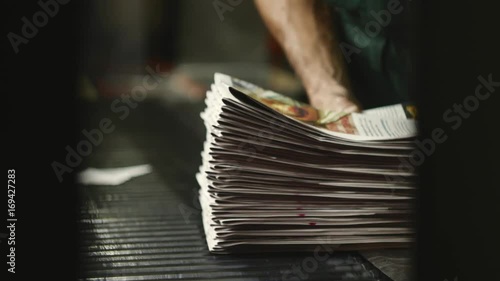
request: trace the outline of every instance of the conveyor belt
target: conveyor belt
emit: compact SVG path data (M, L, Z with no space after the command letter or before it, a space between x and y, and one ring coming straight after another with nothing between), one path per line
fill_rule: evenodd
M154 105L140 104L143 108L131 113L137 115L118 125L116 131L105 136L104 140L87 159L86 164L93 167L116 167L148 163L153 165L153 173L137 178L118 186L80 186L81 210L79 222L80 230L80 279L86 280L274 280L391 280L357 253L334 253L325 262L311 262L313 255L306 253L237 255L213 255L208 252L194 192L198 188L194 180L200 149L201 141L173 115ZM157 124L150 124L153 119L163 120ZM103 116L96 112L96 118Z

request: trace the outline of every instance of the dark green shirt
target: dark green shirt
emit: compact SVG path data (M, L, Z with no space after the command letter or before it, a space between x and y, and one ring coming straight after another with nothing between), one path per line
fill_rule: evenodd
M408 47L411 38L410 29L411 15L407 1L398 0L326 0L334 9L334 24L339 30L339 46L346 60L350 77L352 89L364 108L368 108L410 101L408 84L411 67L410 55Z

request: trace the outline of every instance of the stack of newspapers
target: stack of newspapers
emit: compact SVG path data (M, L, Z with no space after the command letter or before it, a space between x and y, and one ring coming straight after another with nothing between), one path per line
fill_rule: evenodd
M414 238L412 219L415 190L413 169L403 168L408 162L416 134L415 108L410 105L399 104L366 110L361 113L325 112L277 93L220 73L215 73L215 80L206 96L206 108L201 114L207 130L202 156L202 164L196 178L201 188L199 197L202 208L203 223L209 250L216 253L259 251L280 251L313 250L320 245L349 250L408 246Z

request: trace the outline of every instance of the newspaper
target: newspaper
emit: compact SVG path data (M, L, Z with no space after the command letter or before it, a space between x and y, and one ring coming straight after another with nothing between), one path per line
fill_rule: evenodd
M313 108L312 106L297 101L272 91L263 89L255 85L227 75L215 73L215 82L218 87L231 87L236 89L266 106L284 115L292 120L299 121L316 129L320 132L333 136L347 139L364 141L369 140L382 140L411 138L417 135L415 115L415 107L411 105L405 105L401 104L386 106L368 110L362 113L350 113L325 111ZM228 93L223 89L217 89L221 93ZM230 95L224 97L232 99ZM228 92L234 95L233 92Z
M408 104L398 104L367 110L361 113L330 112L319 110L269 90L227 75L216 73L212 87L207 93L205 103L207 108L200 114L207 129L200 170L196 177L200 187L200 200L208 249L215 253L223 253L247 251L277 251L306 250L326 239L329 245L344 249L363 249L405 247L413 241L414 233L409 220L413 212L412 205L415 196L414 173L399 170L400 159L409 157L416 134L416 108ZM388 181L386 176L397 176L397 180Z

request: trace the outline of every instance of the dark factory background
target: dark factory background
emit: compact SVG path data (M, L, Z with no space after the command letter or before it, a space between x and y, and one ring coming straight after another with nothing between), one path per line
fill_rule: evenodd
M2 84L7 86L2 92L8 98L5 169L16 169L16 209L18 220L16 228L16 274L2 280L23 280L30 274L55 280L100 280L106 276L113 280L223 279L228 280L281 280L281 272L304 258L300 255L223 256L215 257L207 253L199 212L195 174L200 164L200 155L205 133L199 114L204 108L203 99L215 72L226 73L301 100L305 99L304 90L288 64L283 53L265 27L252 1L186 0L182 1L95 0L91 1L60 1L59 8L36 33L14 48L8 36L4 37ZM498 147L494 132L498 118L493 114L498 104L498 91L483 105L420 167L419 194L416 223L418 232L415 259L409 262L418 274L416 280L495 280L498 275L498 213L499 188L496 181ZM442 126L442 113L474 92L478 76L491 74L498 81L499 43L495 39L496 9L481 3L469 6L414 2L419 21L414 31L417 43L414 49L415 62L414 89L420 111L420 130L423 138L431 135L433 129ZM110 168L145 164L153 166L153 173L112 188L78 185L76 174L88 168ZM29 19L43 8L35 1L10 1L4 9L4 36L12 32L22 35L23 17ZM372 280L388 278L356 253L339 253L337 259L317 270L310 280L330 280L335 261L353 260L352 271ZM7 252L7 245L1 236L1 255Z

